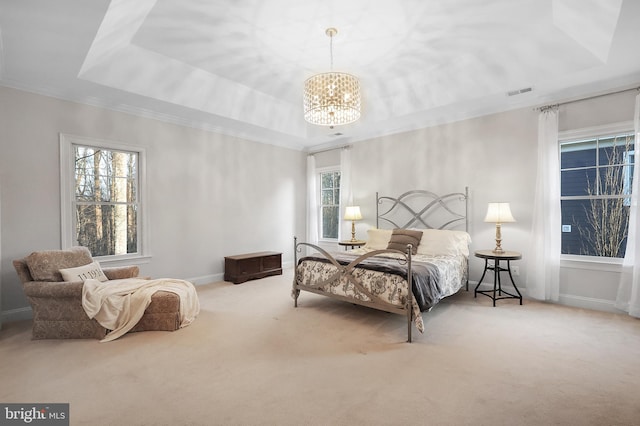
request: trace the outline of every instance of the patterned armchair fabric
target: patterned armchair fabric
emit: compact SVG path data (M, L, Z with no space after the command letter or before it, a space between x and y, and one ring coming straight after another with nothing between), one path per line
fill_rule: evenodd
M59 269L82 266L93 262L89 249L82 247L74 247L68 250L55 250L35 252L23 259L14 260L13 264L22 283L24 291L32 307L33 313L33 339L61 339L90 338L103 339L108 331L95 320L88 317L82 306L82 282L63 282ZM131 331L162 330L173 331L179 328L180 314L179 310L180 300L176 294L159 290L153 295L151 302L140 321ZM103 272L109 280L138 277L139 270L137 266L103 268Z

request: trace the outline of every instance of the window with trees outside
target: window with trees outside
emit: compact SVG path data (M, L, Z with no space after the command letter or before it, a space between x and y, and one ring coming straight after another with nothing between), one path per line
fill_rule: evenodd
M616 258L624 258L629 218L630 198L635 156L633 131L625 132L614 132L604 135L560 141L561 193L562 225L562 254Z
M340 171L333 170L320 172L320 239L338 239L339 235L340 193Z
M63 186L67 195L63 197L63 220L67 224L64 237L67 242L66 246L79 245L87 247L94 257L117 256L141 254L140 197L140 177L141 151L88 140L76 140L61 135L61 151L68 160L62 171L68 178Z

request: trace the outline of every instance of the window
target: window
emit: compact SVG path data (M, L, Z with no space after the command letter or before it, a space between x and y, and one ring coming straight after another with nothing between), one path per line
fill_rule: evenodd
M337 240L339 236L340 190L340 171L334 170L327 170L320 172L320 225L320 239L333 239Z
M142 254L141 223L141 170L144 163L144 154L142 150L117 145L103 141L98 141L61 134L61 170L63 237L63 247L79 245L89 248L92 256L116 258Z
M634 164L634 137L632 131L619 131L597 136L590 136L564 140L560 142L562 228L562 253L567 254L619 258L624 257L629 216L630 195Z

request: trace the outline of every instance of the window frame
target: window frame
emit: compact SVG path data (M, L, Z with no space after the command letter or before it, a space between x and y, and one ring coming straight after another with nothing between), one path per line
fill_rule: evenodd
M138 189L137 224L137 239L138 247L135 253L101 256L94 256L94 258L102 263L109 263L115 266L119 264L128 264L134 258L139 263L149 262L150 257L148 253L148 243L146 198L146 153L145 148L123 144L118 142L60 133L59 141L60 145L60 182L61 204L61 249L67 249L77 244L75 237L75 153L74 146L78 145L88 147L108 150L132 152L137 154L137 185Z
M318 241L332 243L340 241L341 235L340 216L341 218L341 198L342 200L341 191L341 186L338 186L339 193L337 206L338 208L338 235L335 239L323 237L323 221L322 210L324 205L322 202L322 175L326 173L340 173L340 177L342 180L342 172L340 166L330 166L330 167L317 168L317 188L318 196L317 194L318 211Z
M606 137L616 134L634 133L634 125L633 121L625 121L610 124L562 131L558 132L558 158L561 159L561 147L562 143L581 139ZM623 262L624 258L597 256L560 253L561 267L592 270L618 271ZM573 198L573 196L560 196L560 200ZM636 149L638 141L634 140L634 152ZM557 171L558 175L558 179L561 179L560 175L562 168Z

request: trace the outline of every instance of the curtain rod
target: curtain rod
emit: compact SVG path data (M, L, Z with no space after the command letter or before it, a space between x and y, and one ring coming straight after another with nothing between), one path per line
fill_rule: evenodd
M567 101L554 104L545 105L540 107L534 108L534 110L539 110L541 111L556 107L563 105L589 100L602 97L621 93L634 90L640 91L640 86L637 87L624 89L608 93L601 94Z
M342 149L350 149L352 145L348 144L347 145L343 145L335 147L327 148L323 150L314 151L308 152L308 155L311 155L318 154L335 150Z

